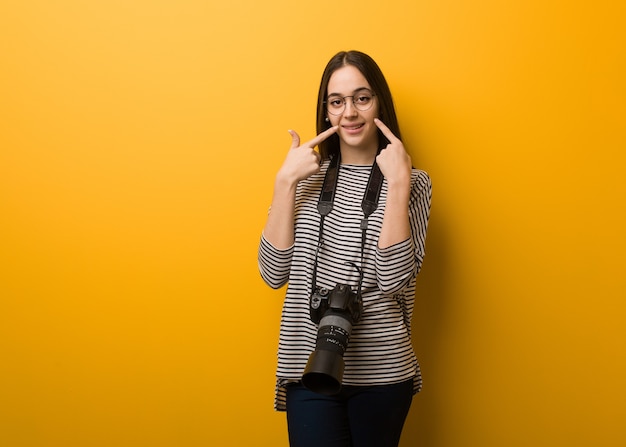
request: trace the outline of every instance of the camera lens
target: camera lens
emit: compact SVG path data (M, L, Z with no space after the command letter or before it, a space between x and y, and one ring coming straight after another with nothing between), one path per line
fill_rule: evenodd
M347 348L352 326L344 317L333 315L327 315L322 318L318 331L316 348L324 350L333 351L343 356L344 353Z
M302 378L303 385L312 391L327 395L334 395L340 391L345 365L343 355L347 347L352 328L352 324L343 315L335 314L331 310L326 313L320 322L317 338L316 349L310 356Z

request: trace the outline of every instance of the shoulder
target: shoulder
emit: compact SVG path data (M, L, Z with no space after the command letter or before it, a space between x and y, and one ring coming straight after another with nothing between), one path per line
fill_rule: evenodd
M430 191L432 188L432 181L429 175L426 171L420 170L421 169L412 168L411 185L411 189L414 191Z

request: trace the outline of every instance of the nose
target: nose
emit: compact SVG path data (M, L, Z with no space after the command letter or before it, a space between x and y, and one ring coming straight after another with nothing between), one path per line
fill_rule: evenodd
M356 116L358 112L356 107L352 98L346 98L345 100L345 104L344 115L349 117L352 116Z

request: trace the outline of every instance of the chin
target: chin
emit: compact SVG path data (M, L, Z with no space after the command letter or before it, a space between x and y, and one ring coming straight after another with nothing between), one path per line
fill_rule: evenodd
M378 142L377 135L374 131L373 135L364 128L365 132L357 135L346 134L342 132L340 134L340 140L345 144L352 147L370 147L374 141L377 146Z

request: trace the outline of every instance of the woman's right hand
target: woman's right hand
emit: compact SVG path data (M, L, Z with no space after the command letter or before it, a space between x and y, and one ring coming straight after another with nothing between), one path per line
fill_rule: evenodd
M301 145L299 135L294 130L288 130L292 138L292 143L286 158L277 175L277 179L288 183L294 185L312 175L320 170L321 158L320 154L315 149L315 147L337 131L338 126L334 126L319 134L315 138Z

